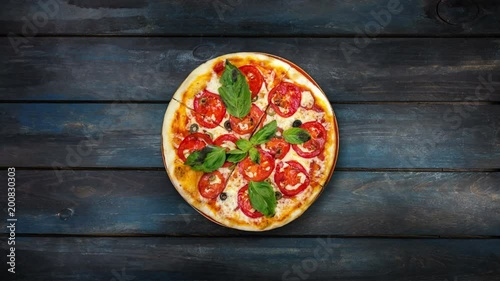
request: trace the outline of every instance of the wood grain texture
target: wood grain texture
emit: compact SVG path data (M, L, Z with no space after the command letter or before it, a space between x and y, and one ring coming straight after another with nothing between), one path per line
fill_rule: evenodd
M118 235L241 236L253 235L280 236L294 235L391 236L416 236L421 235L466 237L475 236L500 236L500 173L376 172L336 172L320 197L303 216L288 225L275 230L257 234L224 228L209 221L189 206L176 191L164 171L30 171L17 169L18 234L73 234ZM6 193L0 193L0 201L7 202ZM6 173L0 173L0 180L6 182ZM2 232L7 233L7 229L2 221Z
M29 36L40 34L63 34L98 35L104 34L129 35L172 35L205 36L210 35L241 36L263 35L322 36L354 35L366 32L376 35L414 35L427 36L474 35L497 35L500 22L499 9L492 1L480 0L454 1L423 0L419 1L403 0L339 1L308 1L304 0L259 2L244 0L190 1L144 1L138 0L116 1L90 0L47 0L40 2L53 5L41 5L36 1L8 1L0 13L0 33L25 34ZM380 18L372 14L387 13ZM455 2L448 5L438 4L441 2Z
M500 114L499 105L428 104L343 104L334 106L340 129L340 152L337 167L344 168L436 168L469 169L498 169L500 165ZM33 167L163 167L160 149L160 133L166 104L122 104L118 103L106 104L33 104L0 104L0 123L4 124L0 129L1 139L0 166Z
M16 277L25 280L158 280L282 280L286 281L309 280L332 280L353 281L357 280L410 281L453 281L457 280L478 281L498 280L500 276L500 243L495 240L395 239L274 238L260 239L234 238L63 238L23 238L18 239L18 273ZM0 275L6 277L7 271L2 271ZM2 251L7 247L2 243Z
M0 100L28 101L32 100L55 101L90 100L167 101L191 71L206 60L223 54L244 51L257 51L271 53L289 59L306 70L319 84L332 102L403 101L500 101L500 65L499 40L492 38L475 38L463 39L381 38L370 41L364 48L358 48L353 38L120 38L37 38L30 40L30 45L22 48L16 55L7 40L0 42L0 61L3 66L0 70Z
M0 34L8 35L0 44L0 167L17 166L16 280L109 280L113 281L153 280L286 280L481 281L500 280L500 52L500 4L486 0L266 1L228 0L203 1L125 0L22 0L4 2L0 11ZM275 54L293 61L312 75L328 95L339 120L341 145L337 171L319 199L303 216L287 226L265 233L248 233L229 229L213 224L187 205L174 189L163 168L160 152L160 131L164 112L172 94L191 70L203 62L221 54L240 51L257 51ZM0 280L12 280L6 269L0 271ZM0 222L2 236L7 237L6 220ZM10 253L5 239L1 240L2 253ZM7 202L6 192L0 192L0 202ZM0 173L0 182L6 182L6 170ZM400 1L400 9L387 6ZM397 169L430 169L422 172ZM49 169L61 166L75 170Z

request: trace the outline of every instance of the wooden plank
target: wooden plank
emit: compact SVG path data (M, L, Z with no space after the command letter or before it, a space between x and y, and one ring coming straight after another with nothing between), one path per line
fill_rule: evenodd
M500 112L498 105L446 104L411 104L343 104L334 106L340 129L340 152L337 167L344 168L442 168L465 169L498 169L500 165L500 137L499 130ZM0 104L0 123L4 124L0 129L1 135L0 166L37 167L65 166L70 167L163 167L160 149L160 133L166 104L60 104Z
M459 237L482 236L500 236L500 173L385 172L352 172L336 171L320 197L301 218L281 228L258 234L239 231L222 227L211 222L199 214L184 201L173 187L164 171L30 171L18 169L16 175L17 188L16 193L17 202L18 234L154 235L235 236L260 235L284 236L291 235L386 236L448 236ZM7 193L0 193L0 201L7 202ZM0 181L6 182L6 173L0 173ZM8 229L3 224L1 232L8 233Z
M498 280L500 276L500 244L497 239L474 240L418 239L346 239L324 238L269 238L265 239L237 238L86 238L61 237L57 238L22 237L17 239L16 258L17 270L16 277L25 280L151 280L281 280L286 281L307 280L336 280L351 281L364 280L453 281L457 280L478 281ZM7 277L9 273L5 269L0 275ZM2 243L2 250L6 252L6 243Z
M498 4L486 0L452 1L425 0L421 1L401 0L339 1L315 1L299 0L290 2L270 1L264 3L246 0L190 1L157 1L149 0L105 1L99 0L73 1L47 0L39 2L25 1L8 2L0 13L0 33L5 34L12 33L23 36L64 34L97 35L105 34L128 35L142 34L155 35L188 35L192 36L223 35L230 36L275 35L291 35L295 36L308 35L320 36L351 35L366 33L376 36L383 35L417 35L421 36L480 35L498 35L500 20Z
M249 50L271 53L287 58L302 67L314 77L332 102L386 101L500 101L500 61L498 57L498 40L493 38L475 39L419 39L415 38L397 39L384 38L372 40L365 48L357 48L353 38L183 38L36 38L30 41L30 47L23 48L16 56L7 40L0 43L0 61L4 67L0 69L0 82L1 100L115 100L168 101L177 88L189 73L205 60L227 53Z

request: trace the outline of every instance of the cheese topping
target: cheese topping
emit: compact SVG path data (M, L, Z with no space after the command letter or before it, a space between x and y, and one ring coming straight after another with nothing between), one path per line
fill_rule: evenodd
M301 95L302 95L301 102L301 106L307 108L312 108L312 105L313 107L315 101L313 96L312 95L310 91L303 91Z
M211 78L206 87L207 90L213 93L214 93L218 94L218 90L222 85L219 80L215 72L213 72Z
M222 183L222 180L218 177L214 177L214 178L213 182L211 179L210 184L217 184Z

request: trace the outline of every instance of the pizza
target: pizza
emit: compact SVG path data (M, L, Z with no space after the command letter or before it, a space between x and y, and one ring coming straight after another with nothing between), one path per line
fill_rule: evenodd
M261 231L273 229L284 225L299 217L317 198L332 175L338 154L338 128L334 113L328 100L316 82L303 70L287 60L269 54L248 52L224 55L205 62L194 70L179 87L169 104L164 117L162 132L162 153L167 173L177 191L192 206L203 215L214 222L232 228L250 231Z

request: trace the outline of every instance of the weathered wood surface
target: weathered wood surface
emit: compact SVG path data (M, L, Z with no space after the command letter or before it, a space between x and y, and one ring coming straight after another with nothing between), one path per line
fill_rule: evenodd
M277 36L320 36L353 35L367 33L374 36L385 35L452 36L475 35L498 35L500 21L499 8L494 1L478 0L457 1L453 0L423 0L419 1L403 0L338 1L269 1L227 0L205 1L184 0L168 1L138 0L116 1L89 0L85 1L73 0L46 0L42 1L10 1L5 4L0 12L0 33L5 34L11 33L24 36L67 34L90 35L160 35L205 36L209 35L240 36L266 35Z
M39 1L6 1L0 11L0 34L7 35L0 44L0 167L15 166L17 186L16 280L249 280L326 280L481 281L500 280L500 104L500 71L499 48L500 5L494 1L470 0L266 1L221 0L211 1L160 1L45 0ZM315 78L331 100L339 121L341 141L338 169L322 195L301 218L277 230L264 233L246 233L214 225L188 206L173 188L163 168L160 152L160 130L164 112L174 91L194 67L215 56L236 51L262 51L282 56L301 66ZM2 267L0 281L13 279ZM2 255L8 254L6 239L1 240ZM39 3L57 3L46 11ZM0 224L4 238L7 232L5 219ZM0 192L0 202L7 202L6 192ZM0 182L6 182L6 170L0 173ZM51 170L51 166L62 166L69 170ZM374 13L385 14L378 21ZM371 39L362 39L368 31Z
M457 280L478 281L491 281L500 279L500 243L496 240L484 239L472 240L422 239L350 239L320 238L268 238L264 239L224 238L120 238L25 237L18 239L18 271L17 280L130 280L279 280L290 281L295 280L338 280L346 281L369 280L392 281L453 281ZM7 276L7 271L1 271L0 276ZM3 243L1 250L5 251L6 247Z
M186 203L173 187L164 171L30 171L17 169L17 234L81 234L104 235L244 236L269 235L274 236L303 235L370 236L450 236L457 237L486 236L500 236L500 173L382 172L354 172L336 171L320 197L301 218L284 227L263 233L251 233L228 229L214 224L199 214ZM7 202L6 193L0 193L0 202ZM0 181L7 182L5 173L0 173ZM7 233L6 222L2 221L2 232Z
M444 104L411 104L344 104L334 105L340 129L340 152L337 167L342 168L430 168L473 169L498 169L500 165L500 105ZM35 167L50 166L81 167L163 167L160 146L160 135L166 104L47 104L34 103L30 104L0 104L0 133L2 137L0 141L0 166Z
M160 101L167 102L178 87L190 72L205 60L227 53L243 51L259 51L275 54L291 60L302 67L316 79L332 102L401 101L500 101L500 62L498 54L499 40L494 38L446 39L402 38L379 38L371 41L363 48L356 47L354 38L139 38L93 38L81 37L77 38L37 38L30 40L29 46L23 48L16 54L7 40L0 42L0 100L31 101L35 100L48 101L97 100Z

